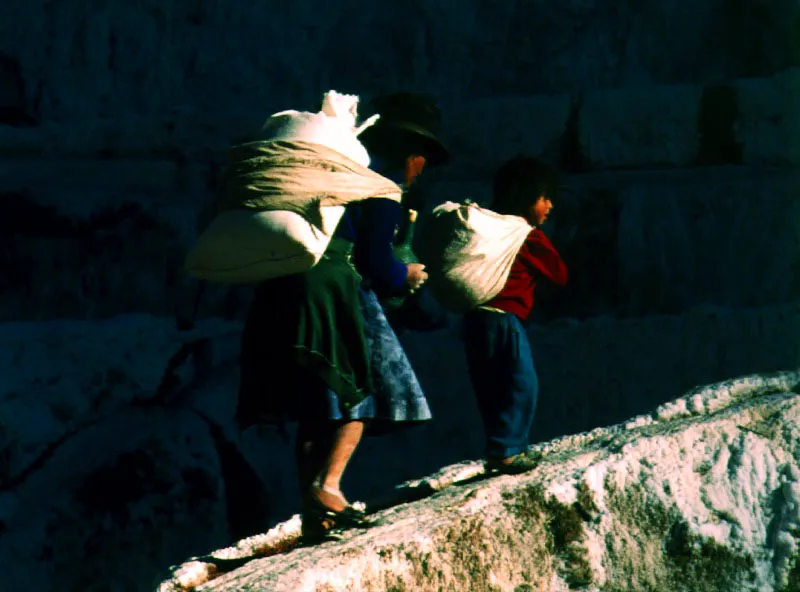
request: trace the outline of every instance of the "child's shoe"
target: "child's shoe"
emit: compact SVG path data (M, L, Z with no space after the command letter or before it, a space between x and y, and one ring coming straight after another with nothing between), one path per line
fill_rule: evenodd
M534 458L523 452L516 455L505 458L491 458L487 459L484 465L486 472L496 472L503 474L511 475L524 473L532 470L538 467L540 463L541 458Z

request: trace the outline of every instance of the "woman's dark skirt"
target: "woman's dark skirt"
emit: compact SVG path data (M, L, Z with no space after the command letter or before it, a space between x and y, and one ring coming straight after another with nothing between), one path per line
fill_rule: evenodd
M326 416L320 405L326 387L336 393L338 411L343 417L366 399L371 391L371 383L364 324L357 295L361 279L350 261L351 242L333 238L321 261L307 272L265 281L258 286L246 323L242 339L240 394L237 415L242 427L261 421L321 419Z
M270 280L259 285L243 334L241 369L241 386L237 415L242 428L260 422L369 420L370 433L381 433L395 427L415 424L431 419L430 409L414 372L374 293L360 288L361 279L350 262L351 243L334 238L320 263L306 273Z

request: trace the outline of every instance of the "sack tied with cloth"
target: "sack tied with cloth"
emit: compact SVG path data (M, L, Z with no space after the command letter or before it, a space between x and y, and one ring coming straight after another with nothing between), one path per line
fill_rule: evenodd
M400 202L402 191L399 185L369 169L370 157L357 136L379 119L377 114L356 127L358 96L340 94L332 90L324 95L321 110L317 113L285 111L271 115L261 130L260 139L230 147L228 167L218 201L220 212L198 239L185 261L185 271L198 279L221 283L252 283L306 271L315 265L323 255L348 203L371 198L387 198Z
M424 261L429 275L427 284L434 297L447 309L461 313L466 312L491 300L502 290L508 278L515 258L533 227L522 217L497 213L466 200L463 204L445 202L435 208L423 228L424 240L420 254Z

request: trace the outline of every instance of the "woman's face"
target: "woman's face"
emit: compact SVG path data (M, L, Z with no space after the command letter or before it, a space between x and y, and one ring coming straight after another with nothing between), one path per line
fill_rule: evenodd
M415 180L422 172L425 166L426 161L425 157L417 155L409 156L406 160L406 164L404 174L404 182L406 187L410 187Z

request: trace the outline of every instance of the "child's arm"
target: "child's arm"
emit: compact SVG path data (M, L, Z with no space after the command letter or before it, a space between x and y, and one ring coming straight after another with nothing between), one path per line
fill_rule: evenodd
M525 259L533 268L537 272L545 277L559 287L564 287L568 279L568 271L565 264L552 244L543 232L538 229L534 229L525 244Z

